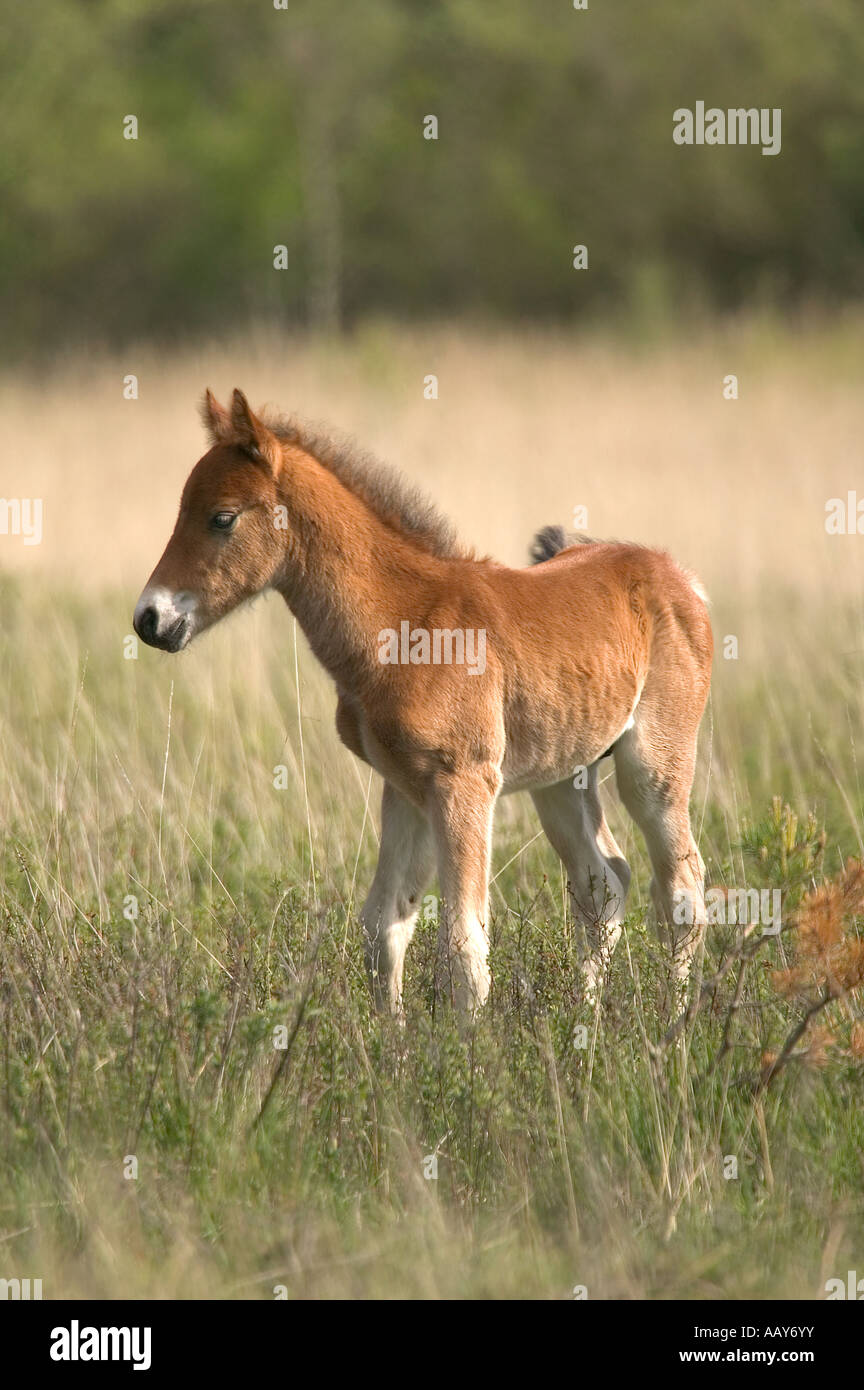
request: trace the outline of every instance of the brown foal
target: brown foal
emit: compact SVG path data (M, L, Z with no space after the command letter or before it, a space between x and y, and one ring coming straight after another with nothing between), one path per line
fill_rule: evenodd
M634 544L570 542L562 530L549 527L536 538L533 567L513 569L463 551L431 508L379 467L287 422L266 422L236 390L229 413L207 392L202 411L212 446L188 476L175 529L135 608L134 627L145 643L178 652L196 635L263 590L281 592L337 688L336 726L343 743L384 778L380 855L371 891L361 912L374 998L380 1008L401 1015L403 967L425 887L437 866L442 902L439 927L442 980L458 1009L469 1016L488 995L488 888L493 812L498 795L526 788L569 878L574 914L582 927L585 992L596 998L621 928L630 872L605 819L598 792L598 762L613 753L620 797L645 837L653 869L652 896L658 920L671 939L673 977L684 984L705 923L704 866L691 830L689 808L698 730L709 687L713 643L706 603L696 580L664 553Z

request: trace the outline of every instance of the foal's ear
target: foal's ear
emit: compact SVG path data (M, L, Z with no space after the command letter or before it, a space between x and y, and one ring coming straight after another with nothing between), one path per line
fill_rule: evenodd
M277 439L261 420L253 413L243 392L235 388L232 399L231 422L232 442L250 454L252 458L268 467L272 471L276 470L280 457L280 449Z
M215 445L225 443L231 438L232 432L231 419L228 412L215 398L208 387L200 404L201 418L211 443Z

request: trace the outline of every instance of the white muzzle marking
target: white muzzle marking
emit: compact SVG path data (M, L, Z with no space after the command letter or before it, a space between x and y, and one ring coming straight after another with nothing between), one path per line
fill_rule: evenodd
M170 651L178 651L187 645L197 630L196 615L199 599L189 591L172 592L162 586L148 586L142 593L135 608L133 623L136 633L149 644Z

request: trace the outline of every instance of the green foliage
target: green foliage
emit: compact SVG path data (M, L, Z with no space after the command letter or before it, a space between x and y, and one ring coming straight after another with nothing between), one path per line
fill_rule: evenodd
M3 131L0 178L5 214L0 226L0 304L9 358L75 344L204 333L230 338L247 321L332 328L371 315L492 314L582 322L611 315L650 324L684 310L860 297L864 216L864 29L854 0L777 0L769 6L738 0L711 7L630 0L577 13L567 3L469 0L438 6L395 0L349 5L333 0L293 0L283 11L264 0L71 0L62 6L11 10L0 49ZM764 158L756 148L680 148L672 142L672 112L696 102L782 108L782 153ZM589 273L571 269L572 245L589 246ZM439 117L438 141L422 138L426 114ZM122 138L127 113L139 119L138 141ZM272 269L276 244L288 248L288 269Z

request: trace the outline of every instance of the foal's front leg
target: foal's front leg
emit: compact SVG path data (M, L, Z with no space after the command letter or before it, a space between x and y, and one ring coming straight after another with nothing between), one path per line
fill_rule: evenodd
M382 818L379 860L370 893L361 911L367 963L375 1004L379 1010L401 1017L404 958L415 928L423 891L434 868L434 848L430 826L426 816L409 802L390 783L385 783L382 798Z
M488 884L494 804L502 781L496 768L483 766L454 774L441 775L435 779L430 797L430 815L437 851L443 910L439 917L439 944L438 991L450 999L463 1019L472 1017L488 996L490 981L488 962Z

